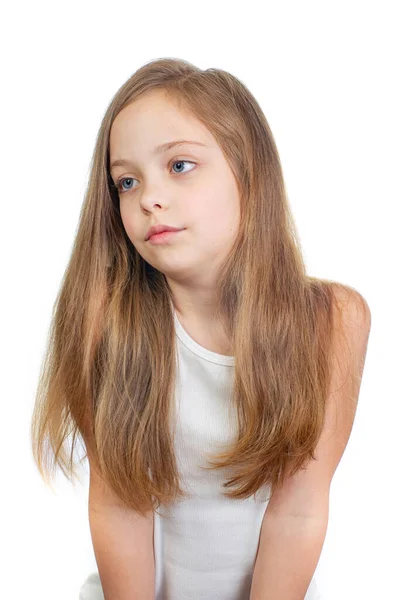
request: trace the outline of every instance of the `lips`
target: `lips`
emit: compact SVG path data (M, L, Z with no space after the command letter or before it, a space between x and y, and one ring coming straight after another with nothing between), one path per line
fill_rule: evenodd
M145 237L145 241L148 241L151 236L161 233L165 231L179 231L183 229L181 228L176 228L171 226L159 224L159 225L152 226L148 231Z

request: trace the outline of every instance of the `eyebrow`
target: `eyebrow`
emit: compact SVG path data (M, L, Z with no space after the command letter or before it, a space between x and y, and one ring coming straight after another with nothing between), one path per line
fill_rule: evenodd
M189 144L197 145L207 147L206 144L202 143L198 141L190 140L177 140L164 143L155 147L152 153L156 155L167 151L171 148L178 145ZM129 166L129 165L133 166L133 162L123 159L118 159L111 164L110 169L111 170L116 166Z

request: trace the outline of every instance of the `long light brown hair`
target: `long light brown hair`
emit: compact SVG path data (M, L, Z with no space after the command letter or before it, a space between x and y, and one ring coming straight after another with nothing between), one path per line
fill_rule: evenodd
M235 356L234 381L230 401L238 420L238 436L225 452L210 457L210 469L231 468L232 477L225 483L225 495L231 498L248 498L267 483L274 490L312 459L323 425L332 364L331 348L334 325L334 287L350 288L341 284L307 275L295 226L290 210L278 152L268 123L256 100L241 81L223 70L212 68L202 70L183 60L168 58L150 61L132 75L113 97L100 126L93 156L89 182L72 251L55 304L31 424L32 447L36 465L48 486L57 464L69 480L77 476L73 456L79 433L89 458L125 505L143 514L188 496L181 486L174 450L174 403L176 346L171 291L164 275L141 258L125 232L119 209L119 198L109 172L109 137L112 123L121 110L150 90L162 90L173 103L197 117L215 136L235 176L240 193L241 211L239 234L222 267L216 286L217 315L223 324ZM64 444L70 438L70 451Z

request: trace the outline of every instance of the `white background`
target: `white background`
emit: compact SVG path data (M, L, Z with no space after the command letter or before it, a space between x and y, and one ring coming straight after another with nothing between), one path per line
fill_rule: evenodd
M412 325L412 133L412 4L408 2L293 2L187 2L180 3L104 2L19 2L1 5L1 157L1 408L1 599L77 600L80 583L96 568L87 517L87 463L83 470L83 484L73 487L59 474L55 495L44 486L32 460L29 439L29 423L53 305L73 243L98 128L111 98L128 77L147 61L162 57L184 58L201 68L222 67L243 81L258 100L271 125L282 162L288 192L310 275L334 279L356 288L368 301L372 315L372 327L356 418L350 440L332 484L328 532L317 569L317 580L324 600L380 600L413 598L410 578L412 559Z

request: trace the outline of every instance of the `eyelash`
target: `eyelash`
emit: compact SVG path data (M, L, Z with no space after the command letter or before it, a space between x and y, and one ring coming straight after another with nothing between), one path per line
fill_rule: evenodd
M129 191L134 188L128 189L130 190L121 191L121 186L123 181L127 179L135 179L137 178L129 177L122 177L114 184L111 187L117 190L119 194L123 194ZM170 163L172 167L175 163L187 163L196 165L197 164L193 161L186 160L180 159L175 159ZM184 175L191 172L195 170L196 169L190 169L192 170L180 173L176 173L176 175Z

